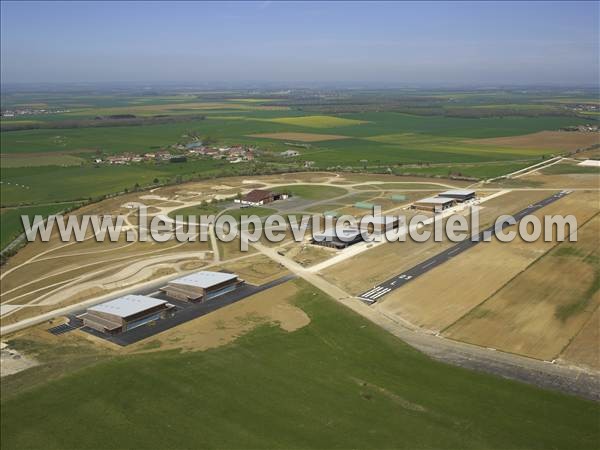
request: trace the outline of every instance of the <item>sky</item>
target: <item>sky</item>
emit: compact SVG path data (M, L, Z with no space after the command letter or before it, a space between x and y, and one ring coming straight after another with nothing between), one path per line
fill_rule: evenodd
M361 83L403 85L563 85L599 85L599 2L280 2L274 1L250 2L34 2L1 0L0 58L2 83L29 82L69 83L78 82L196 82Z

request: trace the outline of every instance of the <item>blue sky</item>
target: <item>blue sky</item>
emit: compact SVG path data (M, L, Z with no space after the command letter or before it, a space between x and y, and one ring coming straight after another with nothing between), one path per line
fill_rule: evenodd
M1 1L1 82L70 82L81 81L172 82L249 81L286 82L362 82L407 85L424 84L457 85L538 84L589 85L598 83L599 63L599 7L597 2L368 2L233 2L229 3L191 2L23 2Z

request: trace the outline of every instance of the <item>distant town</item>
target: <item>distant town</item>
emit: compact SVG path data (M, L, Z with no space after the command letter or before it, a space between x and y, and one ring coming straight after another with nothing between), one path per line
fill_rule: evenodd
M31 108L20 108L16 109L9 109L0 111L0 117L5 118L9 118L21 116L33 115L52 114L68 113L71 112L67 109L47 109L39 108L41 109Z
M202 141L197 140L186 144L175 144L166 149L137 154L131 152L115 155L100 156L96 155L93 159L94 164L126 165L132 163L138 163L155 161L159 161L175 163L182 163L187 162L188 158L207 157L218 160L226 160L233 164L253 161L260 155L267 155L282 158L294 158L300 156L300 151L288 149L282 152L273 152L262 150L252 146L237 145L220 147L204 145ZM308 168L314 166L314 161L304 161L304 167Z

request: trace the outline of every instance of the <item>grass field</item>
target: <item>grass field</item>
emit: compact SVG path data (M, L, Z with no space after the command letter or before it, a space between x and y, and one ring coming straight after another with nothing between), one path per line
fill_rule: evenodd
M255 207L250 207L244 208L236 207L226 210L225 214L232 216L239 223L241 219L241 216L245 215L247 216L256 215L260 217L265 217L274 213L277 213L275 209L257 206Z
M600 134L590 132L542 131L540 132L518 136L483 139L476 139L468 142L478 145L497 147L505 147L521 149L542 149L546 151L556 150L560 152L571 151L600 144Z
M1 154L0 164L2 168L26 167L47 166L74 166L81 165L87 162L85 159L73 155L58 152L54 153L33 153L19 154L5 153Z
M249 135L249 137L253 137L271 139L291 141L308 142L330 141L331 140L347 139L347 136L340 135L322 134L311 133L289 132L282 132L278 133L269 133Z
M272 122L289 125L293 125L311 128L331 128L352 126L356 125L360 125L367 122L359 119L350 119L342 117L314 115L316 116L286 117L267 119Z
M465 107L487 111L481 117L475 118L409 114L381 109L346 113L342 104L337 112L325 111L318 105L294 107L296 99L260 95L254 98L243 92L223 91L143 96L138 94L125 95L60 93L56 92L3 94L3 106L21 106L69 109L69 113L32 115L22 118L3 120L1 124L42 125L56 128L1 131L0 137L2 177L1 206L20 206L94 199L106 195L147 186L203 178L241 174L250 176L275 170L303 169L304 161L312 161L315 168L333 170L355 169L403 174L484 178L499 176L526 166L562 149L589 144L595 134L557 132L562 127L588 123L593 119L570 116L487 116L495 101L518 112L532 105L532 99L518 99L520 94L480 93L469 95L462 93L427 93L428 98L434 103L450 97ZM264 152L255 162L235 165L225 161L209 159L192 159L182 164L143 163L126 166L94 165L91 160L99 155L152 152L188 141L190 135L198 136L219 146L254 145ZM173 116L178 120L167 123L144 123L140 125L95 127L77 125L79 119L94 121L96 116L109 116L114 114L134 114L141 117ZM298 158L282 159L277 154L288 148L287 141L310 142ZM595 174L597 169L560 165L546 169L549 174ZM385 103L383 96L399 94L387 91L380 99L377 93L359 94L360 101ZM309 200L331 194L325 188L318 194L313 186L310 192L296 192ZM542 99L534 96L539 114L547 110L539 106Z
M21 217L23 215L28 215L32 223L34 215L41 215L46 218L48 215L57 213L76 206L77 202L46 205L40 205L28 207L12 208L1 208L0 213L1 224L0 231L0 249L2 249L23 232Z
M404 133L402 134L383 135L366 138L366 140L385 144L398 146L404 148L424 148L440 153L475 155L485 156L491 154L501 154L505 153L515 155L519 154L523 157L533 157L553 152L547 149L533 146L529 147L514 147L510 145L485 145L479 144L479 140L465 140L454 137L443 137L431 135L410 133Z
M262 325L231 344L202 352L155 351L143 354L100 358L99 362L50 382L52 366L33 369L3 380L1 439L3 448L181 448L236 448L240 446L256 448L499 448L535 448L578 449L595 448L600 437L597 421L599 408L597 404L432 361L379 328L358 316L303 284L293 303L308 315L311 322L291 333L273 325ZM28 347L27 340L13 342L16 348ZM71 360L72 367L80 367L75 356Z
M548 175L573 174L593 174L600 175L600 167L581 166L571 163L561 163L552 165L541 170L542 173Z
M164 183L168 180L173 180L179 175L191 176L196 175L209 176L211 171L226 170L236 170L226 162L215 160L199 160L182 165L174 164L148 164L125 166L102 166L62 167L56 166L11 168L3 169L2 174L3 183L1 189L2 206L8 205L62 201L86 199L114 192L121 192L126 189L133 190L137 182L141 186L152 184L155 178Z
M299 185L294 185L278 186L276 189L281 192L287 192L294 196L300 197L305 199L314 200L324 199L336 197L346 194L346 190L340 187L330 186L314 186L297 184Z
M522 162L493 163L483 164L485 163L474 164L459 164L455 165L451 164L441 166L417 167L412 166L408 167L399 167L394 169L394 173L401 174L427 175L443 177L454 176L463 176L481 179L492 178L508 174L519 170L539 162L540 160L536 159Z
M573 151L580 148L586 148L596 144L600 144L600 134L592 132L575 132L553 131L544 131L536 133L507 137L482 139L467 141L476 145L490 146L495 147L508 147L518 149L542 149L546 151Z

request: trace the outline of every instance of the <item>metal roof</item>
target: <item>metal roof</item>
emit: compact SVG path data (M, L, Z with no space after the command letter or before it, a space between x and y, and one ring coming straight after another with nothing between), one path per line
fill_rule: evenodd
M475 190L454 189L456 190L450 190L443 192L439 194L438 195L442 197L448 195L466 196L475 194Z
M228 273L222 272L200 271L171 281L170 283L174 283L188 285L198 287L205 289L227 281L233 280L238 278L237 274Z
M417 201L414 203L426 203L439 204L443 204L454 201L455 200L451 198L435 197L427 197L429 198L424 198Z
M90 311L111 314L123 318L136 314L157 306L168 303L166 301L147 296L139 295L127 295L89 308L88 311Z

